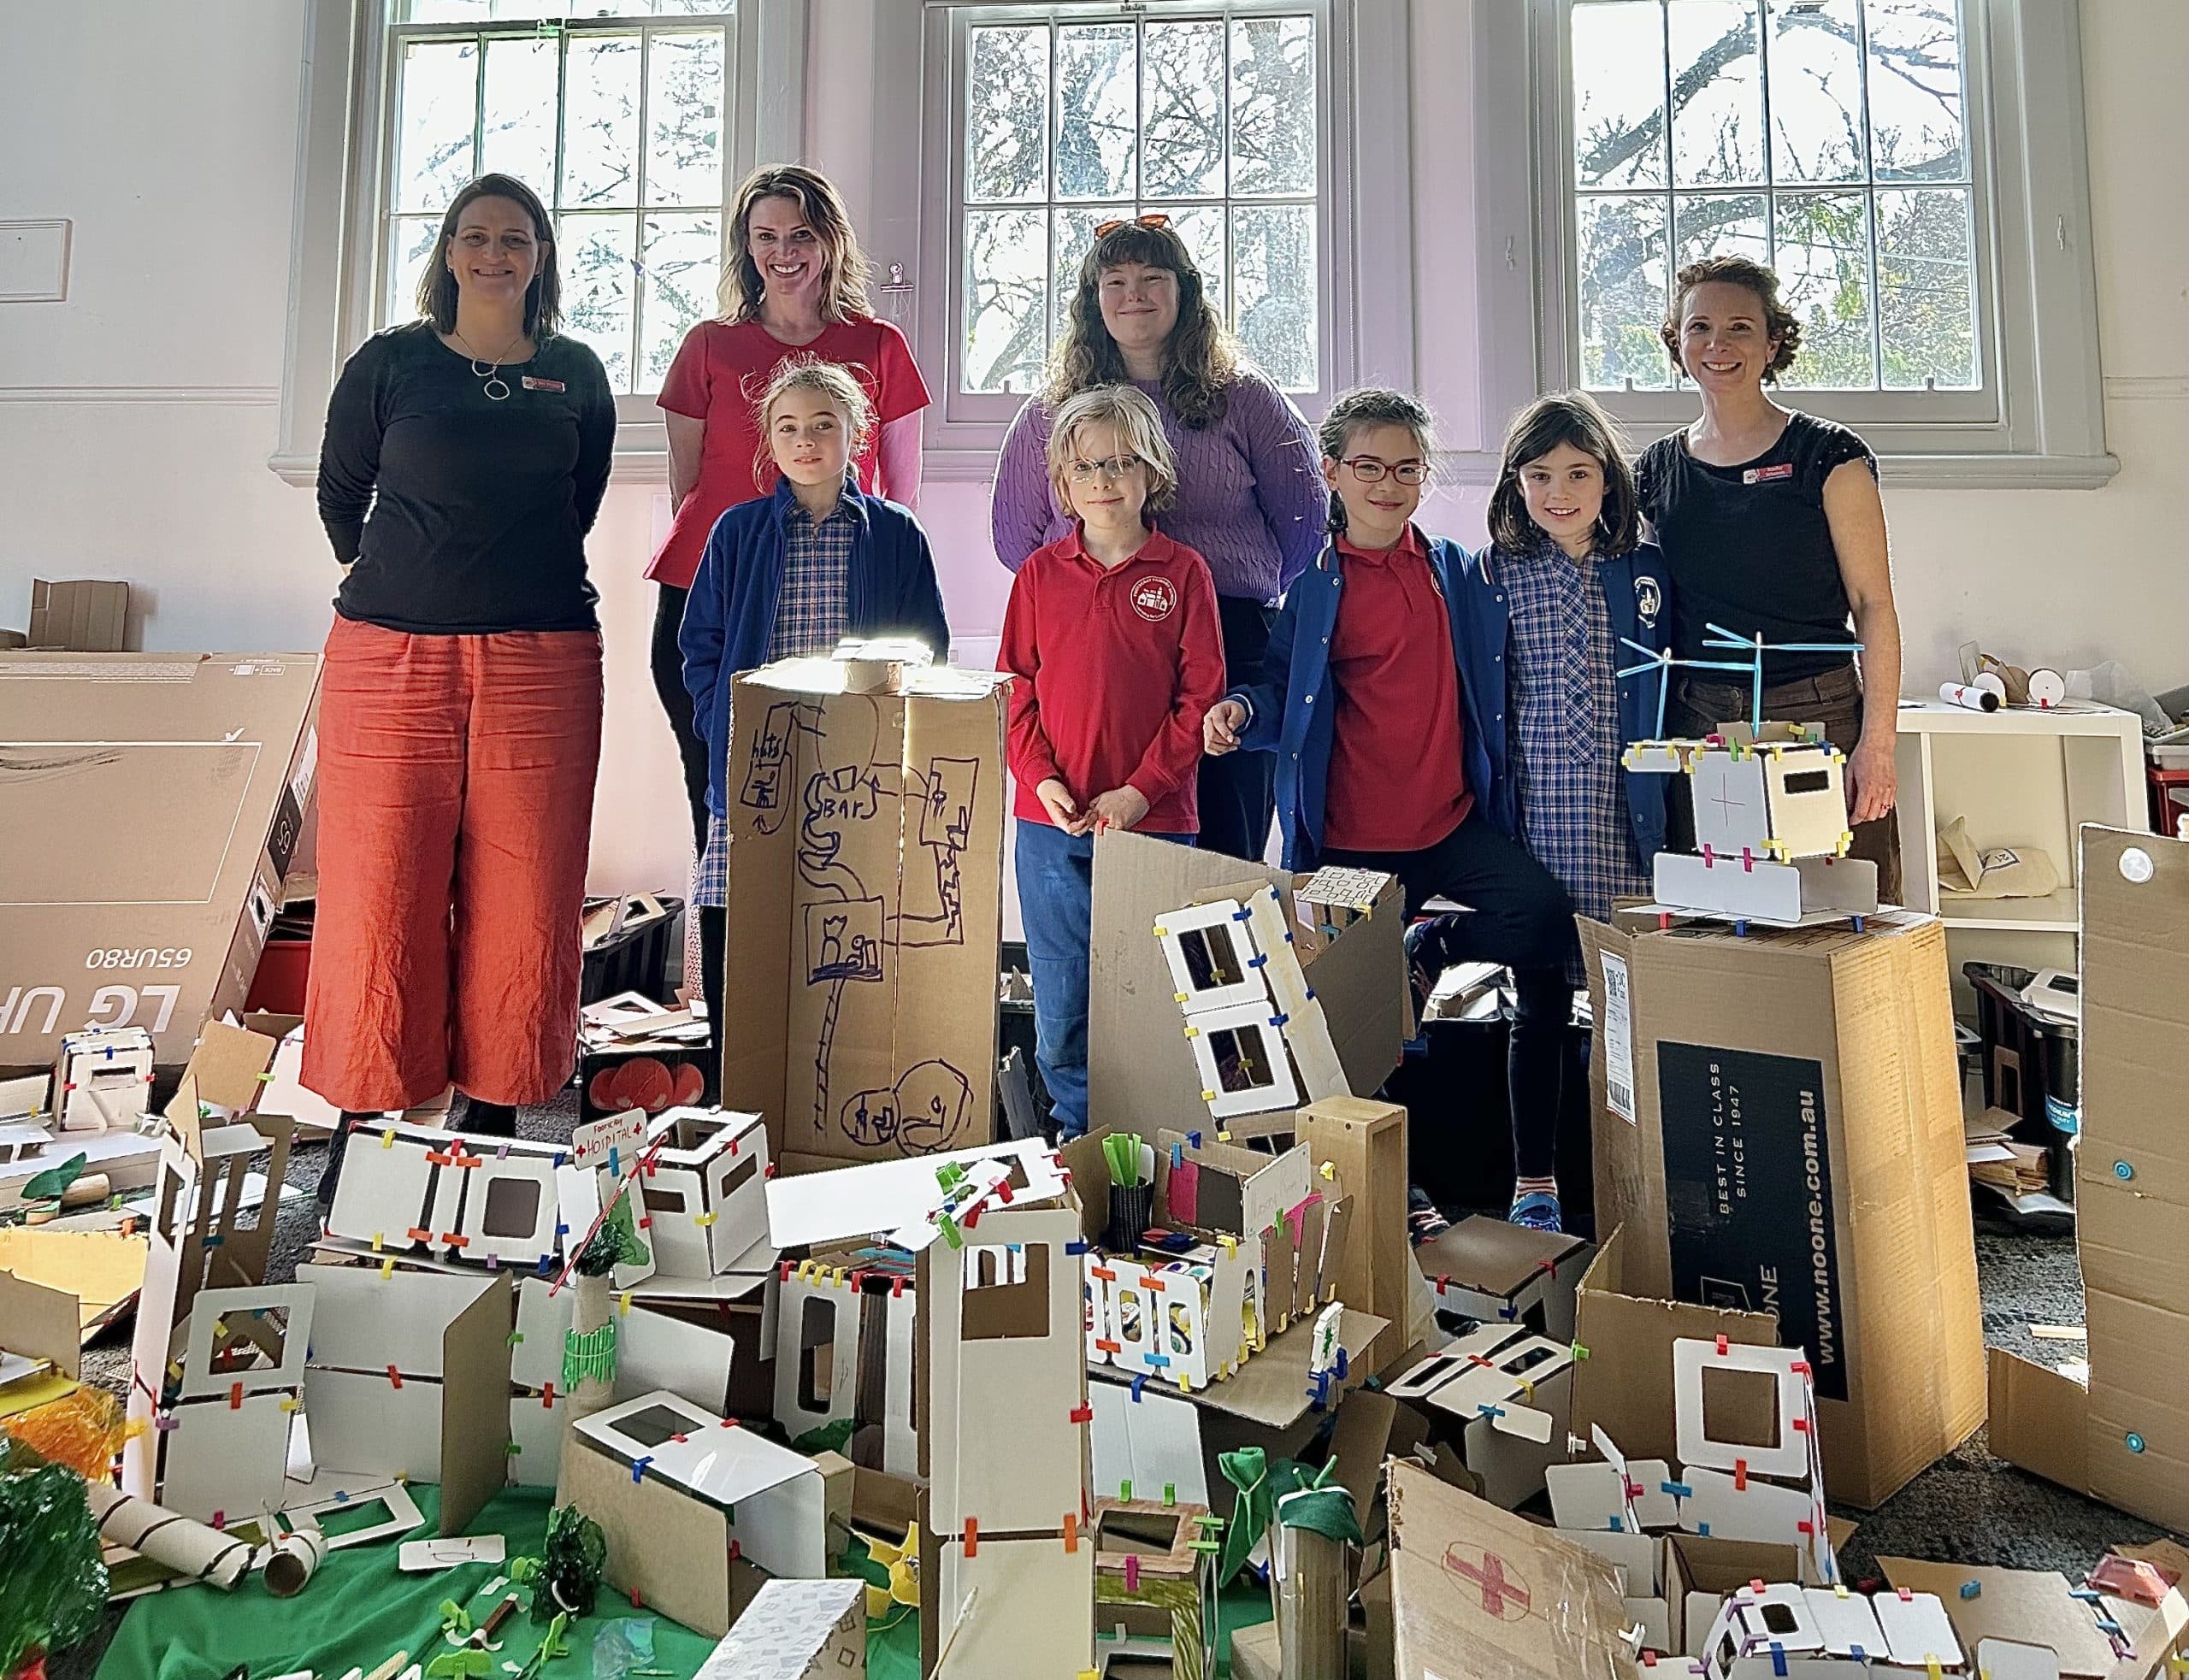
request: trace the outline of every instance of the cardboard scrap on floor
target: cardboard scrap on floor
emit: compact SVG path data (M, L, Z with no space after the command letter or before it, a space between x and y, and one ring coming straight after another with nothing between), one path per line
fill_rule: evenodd
M144 1281L150 1239L141 1235L102 1231L52 1231L28 1229L0 1230L0 1271L74 1294L79 1301L81 1338L86 1343L133 1304Z

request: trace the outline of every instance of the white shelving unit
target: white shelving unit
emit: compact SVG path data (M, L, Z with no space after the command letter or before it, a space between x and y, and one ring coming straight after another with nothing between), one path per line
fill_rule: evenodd
M1958 990L1960 963L1973 959L2073 970L2078 964L2077 831L2086 822L2141 830L2149 828L2139 720L2126 710L2071 701L2049 710L2009 710L1985 714L1930 699L1901 704L1897 749L1904 902L1911 908L1938 913L1947 927ZM2044 899L1942 899L1938 885L1938 830L1956 816L1967 817L1970 838L1980 850L2002 846L2040 849L2056 864L2063 884Z

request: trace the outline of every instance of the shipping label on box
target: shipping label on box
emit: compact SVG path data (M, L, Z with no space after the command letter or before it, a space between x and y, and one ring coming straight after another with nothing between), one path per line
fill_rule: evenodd
M834 661L787 661L736 679L728 772L729 850L726 995L736 1000L723 1023L723 1102L765 1115L777 1155L861 1161L929 1153L985 1141L992 1134L1003 809L1003 722L1007 681L993 674L936 669L908 675L906 693L845 693Z

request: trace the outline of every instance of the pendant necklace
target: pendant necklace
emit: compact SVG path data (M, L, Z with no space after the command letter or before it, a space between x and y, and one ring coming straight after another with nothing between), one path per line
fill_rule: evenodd
M501 355L482 366L483 358L479 357L462 334L451 328L451 334L469 356L471 372L482 381L482 390L488 399L499 402L507 399L511 392L507 382L499 377L499 369L510 351L524 340L525 334L522 332L506 345Z

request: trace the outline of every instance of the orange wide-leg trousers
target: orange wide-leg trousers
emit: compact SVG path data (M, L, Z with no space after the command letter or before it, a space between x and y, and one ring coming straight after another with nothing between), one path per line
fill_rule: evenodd
M416 1106L451 1085L483 1101L523 1105L549 1101L573 1073L581 970L580 923L601 725L601 643L597 632L417 635L338 618L327 644L318 726L319 885L302 1082L341 1109L369 1111Z

